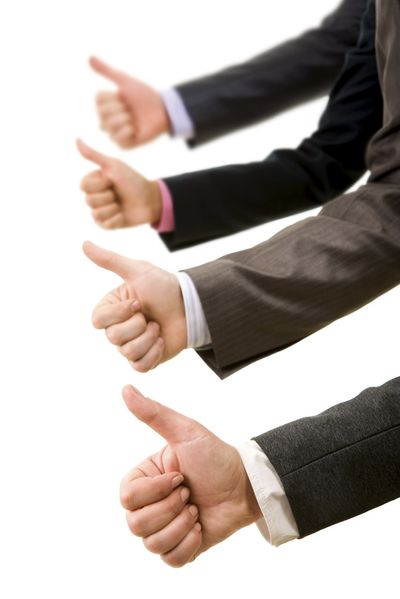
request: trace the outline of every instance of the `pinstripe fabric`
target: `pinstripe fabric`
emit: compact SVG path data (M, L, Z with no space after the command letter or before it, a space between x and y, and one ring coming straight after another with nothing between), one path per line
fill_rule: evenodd
M398 0L380 4L379 13L377 56L385 105L384 126L373 139L368 156L369 164L372 174L369 182L354 193L342 195L328 203L317 216L306 219L282 231L267 241L253 248L226 256L215 261L187 271L194 282L204 309L214 349L200 353L210 367L222 377L259 358L287 347L374 299L400 282L400 187L396 184L400 171L400 70L396 68L396 58L400 51L400 40L392 30L400 21L400 10Z

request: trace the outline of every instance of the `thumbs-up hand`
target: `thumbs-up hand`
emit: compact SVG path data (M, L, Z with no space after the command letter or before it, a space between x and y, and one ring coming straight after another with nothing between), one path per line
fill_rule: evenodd
M117 86L117 90L113 92L101 92L97 95L96 102L102 128L108 132L113 140L122 148L131 148L145 143L170 130L170 123L160 94L155 90L145 83L107 65L96 57L92 57L89 62L93 70L111 81Z
M77 147L82 156L98 165L100 169L85 176L81 183L81 188L86 194L86 202L92 209L92 216L96 223L102 227L108 229L138 225L148 223L156 223L161 219L162 207L161 196L157 182L148 180L119 160L104 155L87 146L83 141L77 140Z
M118 347L123 356L127 358L136 371L146 372L158 364L175 356L187 346L186 320L183 300L178 280L175 275L144 261L132 260L85 241L83 248L87 257L99 266L117 274L124 280L123 284L106 295L95 308L93 314L93 323L96 328L105 329L109 341ZM142 325L138 324L137 315L132 316L135 307L145 316ZM148 324L147 330L144 329L146 320Z
M127 511L127 522L132 533L142 538L147 549L158 554L170 566L181 567L214 545L224 540L239 529L256 521L261 515L254 493L237 450L223 441L197 422L145 397L132 387L127 385L122 392L127 408L139 419L163 437L167 444L162 450L148 458L126 475L121 484L121 503Z

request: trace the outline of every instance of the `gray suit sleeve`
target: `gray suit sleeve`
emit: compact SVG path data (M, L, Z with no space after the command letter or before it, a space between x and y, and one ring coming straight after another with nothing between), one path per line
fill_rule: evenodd
M297 524L301 538L319 530L367 511L399 497L400 493L400 377L388 382L380 387L367 389L354 399L331 408L317 416L300 419L254 438L272 463L281 479Z
M247 250L228 255L207 264L187 270L198 291L212 338L212 350L199 352L208 365L222 378L253 361L285 348L322 328L337 319L359 308L400 283L400 197L398 185L370 183L353 193L341 196L327 204L317 216L308 218L285 229L267 241Z

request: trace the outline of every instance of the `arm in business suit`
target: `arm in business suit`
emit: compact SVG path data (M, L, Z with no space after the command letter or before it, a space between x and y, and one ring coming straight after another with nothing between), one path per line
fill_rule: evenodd
M299 530L300 538L311 534L323 528L355 516L399 497L400 493L400 378L396 378L379 387L366 389L354 399L337 405L316 416L295 421L254 438L271 461L282 482Z
M365 151L369 140L382 123L382 97L377 72L374 42L375 22L374 5L370 5L363 18L358 44L347 56L342 72L332 92L328 106L321 119L318 130L295 150L284 149L275 151L262 162L227 166L166 178L167 187L172 193L172 200L164 197L164 209L157 183L148 181L126 165L110 158L107 162L108 196L98 205L99 198L87 198L96 222L106 228L112 228L158 222L161 226L162 238L171 251L226 235L278 218L319 206L351 186L366 170ZM84 179L83 188L89 195L92 183L98 188L97 171L94 182ZM95 152L81 151L83 156L98 163Z
M286 347L367 303L400 282L400 153L399 149L400 105L400 77L396 63L400 43L396 32L400 27L400 7L397 1L389 3L378 3L377 47L384 100L384 125L371 142L368 158L372 173L370 182L354 193L342 196L328 203L317 216L304 220L282 231L269 240L249 250L232 254L208 264L188 271L198 291L211 334L212 350L202 353L205 360L221 377L254 360Z
M121 485L122 504L127 510L128 525L133 533L143 538L146 548L160 555L168 565L182 566L241 528L265 517L268 526L268 499L272 501L269 477L260 487L260 477L252 492L252 476L241 461L238 452L198 423L142 396L138 391L128 386L124 391L124 399L131 412L161 435L167 443L166 447L143 462L129 473ZM295 421L258 436L254 439L275 469L274 473L283 485L289 505L287 521L294 516L297 527L297 536L303 537L400 497L400 377L379 387L367 389L350 401L335 406L316 416Z
M121 147L125 148L137 146L154 139L161 134L173 130L191 137L194 124L195 132L189 145L195 145L232 130L271 116L299 103L328 93L343 63L344 55L357 41L359 23L366 0L343 0L338 8L324 20L320 27L312 30L297 38L269 50L249 61L218 73L178 86L178 90L169 90L161 94L145 83L109 66L95 57L90 60L93 69L113 82L118 88L116 92L99 93L97 98L98 110L102 126Z
M247 164L227 166L166 178L165 181L172 194L175 223L175 231L161 235L169 250L179 249L257 225L267 221L317 207L350 187L366 170L365 155L368 142L382 124L382 98L377 71L374 41L375 31L375 7L371 3L364 16L358 45L348 54L340 76L332 92L329 103L321 119L318 130L295 150L284 149L275 151L263 161Z
M357 42L361 17L366 5L366 0L343 0L335 11L325 18L319 27L308 31L302 35L272 48L250 60L215 73L177 86L176 88L181 97L194 125L194 137L189 141L189 145L194 146L247 125L252 124L275 115L298 104L328 94L341 69L345 55Z
M337 198L326 205L318 216L308 218L285 229L270 239L250 249L228 255L209 263L186 271L194 283L202 304L212 341L212 348L198 353L214 371L222 378L253 361L285 348L322 328L337 319L359 308L400 283L400 186L379 183L366 185L356 192Z
M259 358L287 347L374 299L400 282L400 103L400 75L396 64L399 39L395 34L400 24L400 9L397 3L380 4L378 36L385 108L385 124L370 145L369 161L372 171L371 182L356 192L342 196L328 203L318 216L309 218L285 229L267 241L251 249L235 253L187 271L200 299L211 338L211 349L199 353L221 378ZM123 276L126 286L139 297L145 317L160 324L165 344L161 356L162 361L171 358L184 348L188 329L176 280L173 276L151 265L128 260L98 248L88 247L87 254L94 262ZM120 329L124 329L123 339L129 334L129 325L121 324ZM175 316L175 330L169 314L173 312ZM173 331L181 331L179 338ZM117 318L111 324L122 321Z

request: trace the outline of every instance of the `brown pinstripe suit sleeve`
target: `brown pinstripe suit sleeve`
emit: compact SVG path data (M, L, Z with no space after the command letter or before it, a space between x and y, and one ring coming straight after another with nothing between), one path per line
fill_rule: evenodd
M306 219L282 231L267 241L251 249L235 253L187 271L194 282L200 297L212 338L213 350L199 353L222 378L254 360L287 347L374 299L400 282L400 188L396 185L368 184L355 193L342 196L327 204L318 216Z
M388 2L377 0L377 36L376 51L384 103L384 120L382 129L377 133L370 144L368 162L372 173L369 183L352 194L343 195L325 205L319 215L302 221L282 231L267 241L251 249L226 256L208 264L187 271L196 285L211 333L212 350L201 353L206 362L222 377L263 356L287 347L374 299L400 282L400 70L397 63L400 50L400 0Z

